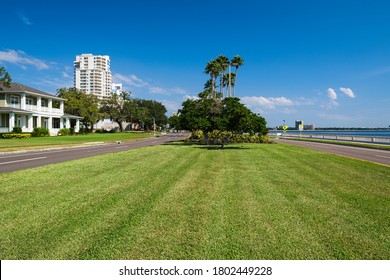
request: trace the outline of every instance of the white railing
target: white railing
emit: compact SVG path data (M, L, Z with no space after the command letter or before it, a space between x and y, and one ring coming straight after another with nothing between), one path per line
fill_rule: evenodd
M7 104L6 107L9 107L17 109L21 109L21 104Z
M38 111L38 109L36 105L26 105L26 110L33 111Z
M284 134L280 135L283 137L304 138L314 139L333 140L341 141L360 142L369 143L386 144L390 144L390 137L376 136L360 136L338 135L333 135L305 134L290 134L286 133L288 134Z

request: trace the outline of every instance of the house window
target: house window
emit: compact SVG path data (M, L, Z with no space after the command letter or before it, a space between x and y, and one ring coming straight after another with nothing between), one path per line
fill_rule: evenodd
M38 126L38 116L33 116L33 126L34 128Z
M5 128L9 127L9 114L0 114L0 127Z
M41 107L46 107L46 100L43 100L42 98L41 103Z
M16 105L19 104L19 97L17 96L11 96L11 103L12 105Z
M52 128L57 129L61 128L60 127L60 118L52 118Z
M26 98L26 105L33 105L33 102L32 98Z

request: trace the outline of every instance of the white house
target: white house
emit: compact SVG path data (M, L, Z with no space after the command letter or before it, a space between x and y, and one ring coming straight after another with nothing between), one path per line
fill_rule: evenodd
M4 86L0 86L0 133L8 132L12 132L14 127L21 127L23 132L32 132L35 127L44 127L49 129L51 135L57 135L59 130L62 128L74 128L77 133L79 130L81 117L70 115L64 113L64 105L65 99L57 97L53 95L27 86L19 83L11 83L10 88Z

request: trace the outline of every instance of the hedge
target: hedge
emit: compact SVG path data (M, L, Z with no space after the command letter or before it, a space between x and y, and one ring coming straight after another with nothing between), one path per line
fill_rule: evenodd
M15 139L30 138L31 136L31 134L29 133L4 133L3 135L2 133L2 138L7 139Z

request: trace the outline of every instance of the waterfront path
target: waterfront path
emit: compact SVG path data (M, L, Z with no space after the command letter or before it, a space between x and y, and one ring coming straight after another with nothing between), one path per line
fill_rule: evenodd
M321 143L305 141L299 141L287 139L275 139L276 142L278 142L297 146L314 149L348 157L353 158L364 160L377 163L384 165L390 166L390 150L381 150L375 149L346 146L334 144Z
M104 154L128 150L149 146L158 145L180 140L189 135L182 134L169 134L159 137L149 138L132 142L122 142L119 144L112 144L114 143L75 147L62 149L49 149L38 151L4 153L0 155L0 173L9 172L29 168L67 161L87 157Z

